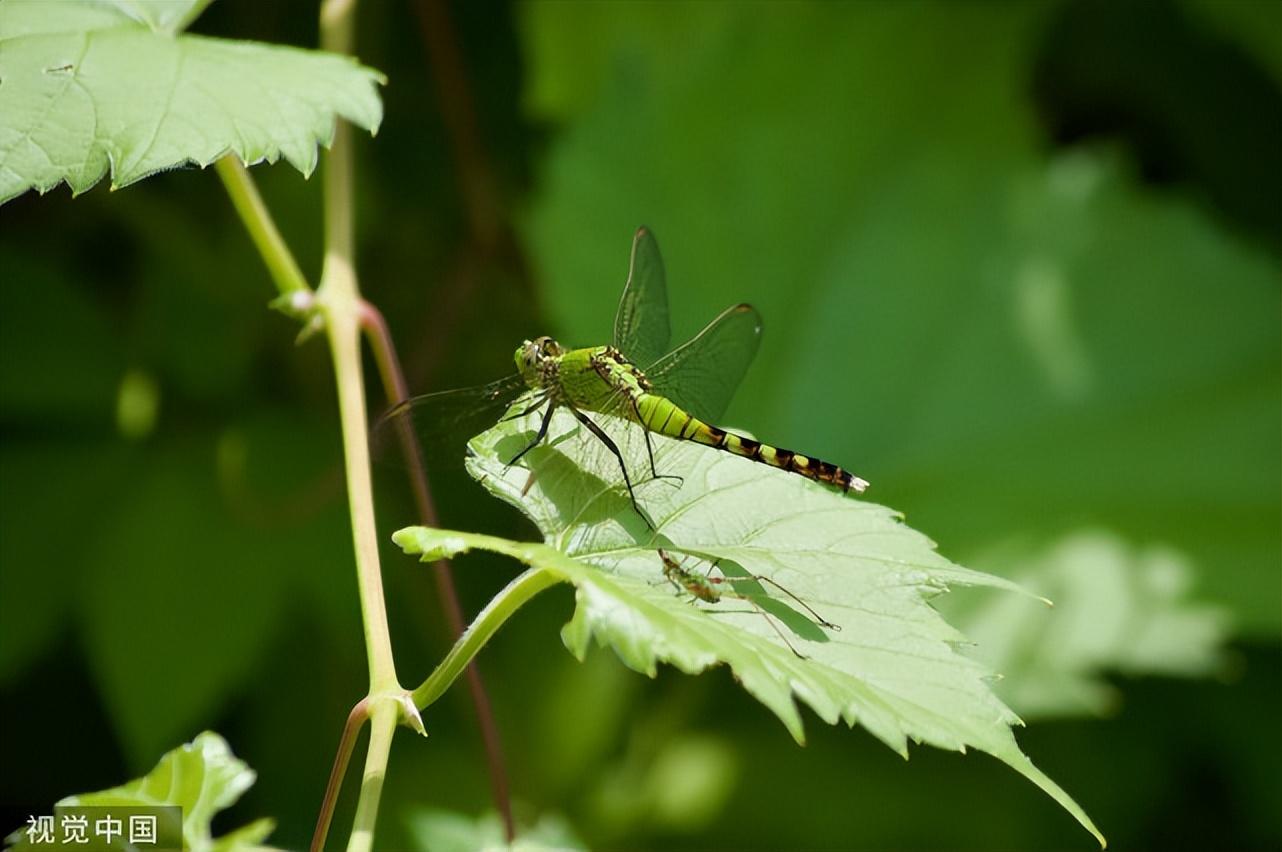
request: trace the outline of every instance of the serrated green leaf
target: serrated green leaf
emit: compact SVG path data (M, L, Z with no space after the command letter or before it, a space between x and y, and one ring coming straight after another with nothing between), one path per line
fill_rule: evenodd
M9 0L0 7L0 204L34 187L42 194L65 180L75 194L86 191L110 170L114 189L159 171L190 163L203 167L231 151L247 163L274 162L282 156L306 175L316 166L318 143L329 145L337 115L373 132L381 122L381 102L375 89L383 76L347 57L280 46L164 33L183 18L170 10L128 3L139 19L127 15L119 3L50 3Z
M940 556L928 539L901 523L899 516L885 507L848 497L801 478L698 445L656 437L660 471L679 472L685 481L678 489L659 479L640 485L637 495L657 528L653 533L631 509L612 457L599 452L597 440L564 411L556 413L546 441L528 454L530 468L505 465L537 427L538 414L505 422L471 441L468 469L488 490L524 511L540 529L547 544L523 545L489 537L420 528L403 529L393 538L408 552L435 556L473 546L505 553L575 584L577 609L561 635L568 649L582 659L593 640L610 646L629 667L653 676L660 661L692 674L724 662L748 692L776 714L799 743L804 737L795 695L828 723L860 724L906 758L909 740L961 751L974 747L996 756L1037 784L1102 840L1084 811L1021 753L1009 728L1020 721L990 690L991 671L955 649L966 638L943 619L928 602L955 584L1018 590L1010 581L961 568ZM745 573L771 578L840 630L822 628L789 597L760 590L749 603L727 597L717 604L693 606L665 581L657 546L735 565ZM628 427L610 418L597 416L609 432ZM632 470L643 470L642 458L631 458Z
M1024 717L1107 713L1121 698L1103 678L1108 671L1132 675L1205 676L1224 668L1229 619L1226 609L1189 600L1195 568L1184 554L1165 546L1136 547L1106 530L1079 530L1036 550L1020 542L998 547L972 561L980 565L1021 566L1013 573L1022 585L1052 598L1057 603L1050 613L1009 598L969 601L945 611L975 643L973 655L1004 675L994 690Z
M216 814L230 807L254 783L256 775L245 763L234 756L225 740L215 732L205 731L191 742L168 752L147 775L117 787L63 798L54 806L178 806L182 808L184 848L196 852L241 849L261 843L275 828L271 819L260 819L218 839L212 837L211 822ZM9 835L8 842L19 843L18 848L27 848L26 833L20 830Z

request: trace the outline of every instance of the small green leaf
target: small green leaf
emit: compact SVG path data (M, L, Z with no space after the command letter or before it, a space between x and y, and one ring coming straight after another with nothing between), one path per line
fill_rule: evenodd
M472 441L468 469L490 491L521 509L537 524L547 543L539 545L423 528L402 529L394 538L407 552L429 555L475 546L504 553L575 584L578 606L562 634L566 647L582 659L592 641L611 646L628 667L653 676L660 661L692 674L725 662L747 691L775 713L799 743L804 737L795 695L828 723L860 724L904 757L910 740L956 750L978 748L999 758L1042 788L1104 842L1082 809L1022 754L1009 728L1020 721L990 690L991 671L955 648L967 638L943 620L929 602L955 584L1018 590L1010 581L961 568L940 556L928 539L903 524L892 510L841 494L790 474L691 443L655 437L659 473L681 473L681 487L659 479L638 484L637 496L657 529L652 532L630 506L615 461L569 413L556 412L546 441L526 455L529 469L505 464L536 430L539 414L502 423ZM787 590L740 580L719 603L694 605L665 580L659 547L719 566L727 578L767 577ZM644 445L628 457L630 471L645 470ZM612 418L594 415L610 433L626 427Z
M218 839L212 837L211 822L217 813L231 806L255 781L256 775L245 763L234 756L225 740L216 733L206 731L197 736L194 740L167 753L149 774L120 786L96 792L69 796L56 803L55 807L66 806L178 806L182 808L184 848L197 852L219 852L223 850L242 849L261 843L274 829L274 820L260 819ZM26 842L25 831L17 830L6 839L11 843Z
M76 195L96 184L110 168L114 189L166 169L190 163L203 167L231 151L248 164L285 158L306 175L316 167L318 143L329 145L337 115L373 132L381 122L381 104L376 89L383 76L347 57L286 47L167 33L195 8L189 3L158 5L95 3L55 3L10 0L0 7L0 188L0 204L34 187L42 194L65 180Z

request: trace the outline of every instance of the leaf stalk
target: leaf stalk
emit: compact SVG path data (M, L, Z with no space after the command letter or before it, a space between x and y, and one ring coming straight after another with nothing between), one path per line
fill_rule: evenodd
M310 847L310 852L322 852L328 833L341 784L354 748L357 734L369 717L369 701L368 697L358 702L352 709L344 726L327 785Z
M425 681L411 693L414 703L420 710L428 707L440 697L499 628L522 606L540 592L565 580L561 577L541 568L531 568L514 579L492 599L458 640L445 658Z
M279 231L258 190L252 177L236 155L229 154L216 161L215 168L227 191L236 210L261 256L279 292L284 296L299 292L310 292L310 287Z
M509 783L497 726L479 666L472 660L466 670L469 692L476 710L495 806L503 821L508 843L515 839L515 823L512 813ZM362 300L360 307L360 318L384 387L389 404L395 405L408 398L408 389L385 318L373 304ZM395 426L420 522L428 526L439 527L439 519L428 483L426 471L418 443L406 418L399 418ZM438 598L452 636L458 639L464 632L465 624L449 561L441 559L434 563L433 572Z

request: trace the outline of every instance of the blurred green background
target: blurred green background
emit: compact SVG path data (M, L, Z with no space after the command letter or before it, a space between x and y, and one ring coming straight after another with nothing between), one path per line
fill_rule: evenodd
M954 594L943 605L1005 677L997 689L1028 720L1023 749L1086 808L1117 848L1278 848L1282 652L1282 4L1264 2L723 4L451 4L366 2L360 7L359 57L389 76L383 129L358 143L360 266L365 294L386 312L416 393L503 376L517 341L542 332L584 345L607 340L635 226L652 225L666 254L676 340L734 301L754 302L767 319L763 347L727 422L841 463L875 483L869 497L897 509L962 564L1014 577L1057 599L1054 612L987 594ZM0 212L0 702L4 715L0 799L7 832L63 795L119 784L204 728L218 729L260 778L224 824L275 815L277 846L306 845L344 718L366 685L331 373L323 344L294 345L295 325L265 308L273 288L213 173L177 169L117 193L23 195ZM861 732L826 728L811 715L804 750L724 675L638 677L604 651L575 664L557 637L573 596L557 589L520 613L482 655L522 820L558 813L595 848L1091 848L1091 838L1041 793L993 760L917 748L908 764ZM431 807L478 815L489 806L488 781L465 689L456 688L426 716L431 738L397 737L381 816L379 848L418 843ZM388 545L383 567L401 680L414 686L449 647L428 573ZM315 5L223 0L196 23L195 32L313 46ZM281 165L253 170L286 237L313 280L319 268L319 184ZM445 476L434 482L446 525L529 537L527 524L465 480ZM478 555L455 565L464 607L473 614L517 569ZM394 471L380 486L380 536L413 521L413 509ZM345 837L354 801L350 780L332 836Z

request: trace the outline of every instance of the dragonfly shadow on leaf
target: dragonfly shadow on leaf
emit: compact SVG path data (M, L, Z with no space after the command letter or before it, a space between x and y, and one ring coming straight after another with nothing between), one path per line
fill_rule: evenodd
M637 544L652 538L650 519L637 515L626 491L618 481L600 477L582 465L582 438L574 432L553 435L524 455L516 466L509 467L507 462L527 447L534 431L522 430L502 437L490 445L487 452L472 455L469 461L483 476L506 484L494 491L528 515L547 537L572 527L591 528L610 521L617 522Z

